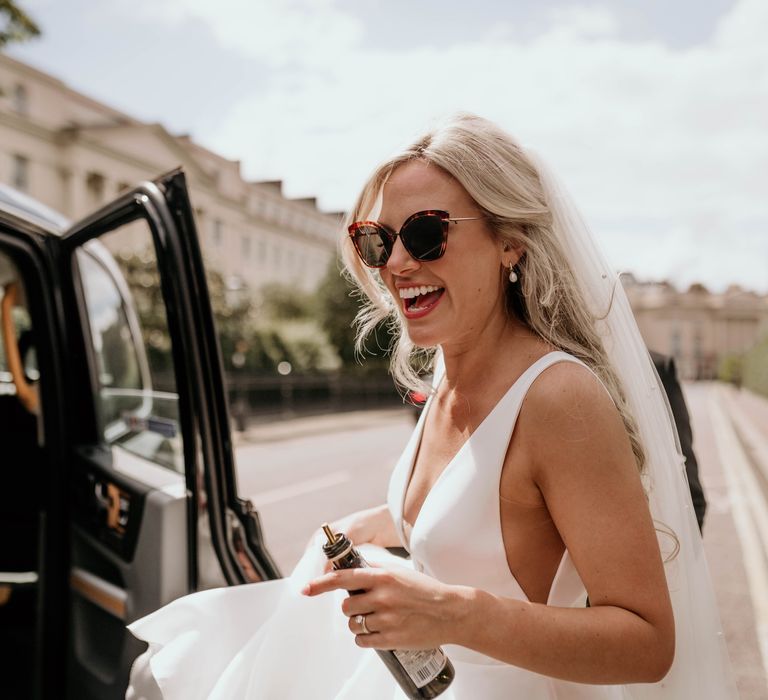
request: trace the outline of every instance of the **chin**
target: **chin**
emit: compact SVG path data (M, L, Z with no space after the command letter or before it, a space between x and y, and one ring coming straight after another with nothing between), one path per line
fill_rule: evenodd
M444 339L442 335L436 332L436 329L414 327L406 323L405 329L410 340L416 347L427 349L435 347L441 343Z

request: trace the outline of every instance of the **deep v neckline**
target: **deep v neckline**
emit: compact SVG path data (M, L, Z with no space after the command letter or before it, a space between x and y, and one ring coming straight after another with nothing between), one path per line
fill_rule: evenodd
M441 376L434 394L429 398L416 430L417 436L415 447L412 453L400 504L400 515L402 536L410 551L412 536L430 497L443 480L445 475L474 438L488 422L498 408L502 404L523 378L548 356L553 352L549 352L537 359L520 374L502 395L473 431L469 434L459 448L444 466L437 478L427 492L411 524L405 520L405 506L419 453L422 444L425 424L436 392L443 380L445 374ZM407 525L410 532L405 531Z

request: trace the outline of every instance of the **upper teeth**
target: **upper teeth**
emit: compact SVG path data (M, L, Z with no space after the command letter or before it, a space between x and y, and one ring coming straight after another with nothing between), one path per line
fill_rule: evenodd
M430 285L426 286L403 288L399 289L400 298L407 299L426 294L431 292L438 291L440 287Z

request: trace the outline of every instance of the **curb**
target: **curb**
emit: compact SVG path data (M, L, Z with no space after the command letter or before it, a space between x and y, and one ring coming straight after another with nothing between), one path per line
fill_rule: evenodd
M278 442L317 435L349 431L361 428L401 421L412 414L407 406L387 409L363 410L272 420L261 425L254 425L241 433L233 430L233 443L236 448L249 445Z

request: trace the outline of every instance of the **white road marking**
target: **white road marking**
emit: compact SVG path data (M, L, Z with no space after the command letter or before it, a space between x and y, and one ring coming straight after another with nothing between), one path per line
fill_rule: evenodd
M764 478L768 481L768 439L762 431L756 428L752 419L735 401L731 400L732 392L722 387L719 389L726 397L730 414L738 417L739 432L748 449L750 450L758 468L761 472Z
M725 398L723 390L715 390L708 396L714 435L725 475L732 506L732 515L742 547L744 563L756 617L755 624L763 662L764 672L768 671L768 567L765 562L768 549L768 508L763 493L732 424L722 405Z
M336 486L351 480L351 475L350 471L342 470L329 473L313 479L306 479L294 484L249 495L249 498L256 508L291 499L302 495Z

